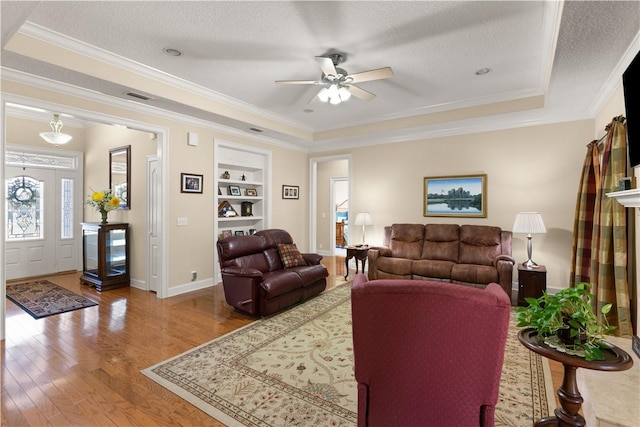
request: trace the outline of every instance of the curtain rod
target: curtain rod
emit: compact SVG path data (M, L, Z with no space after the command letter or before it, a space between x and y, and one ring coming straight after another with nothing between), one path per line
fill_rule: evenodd
M615 121L622 123L626 122L626 118L622 115L618 115L613 117L611 122L605 126L605 133L598 141L597 139L597 144L598 148L600 148L604 142L608 134L610 128Z

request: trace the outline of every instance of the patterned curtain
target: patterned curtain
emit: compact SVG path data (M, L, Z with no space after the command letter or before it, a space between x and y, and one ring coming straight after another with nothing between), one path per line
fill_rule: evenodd
M616 334L623 336L631 335L630 296L627 275L627 219L626 208L605 194L618 189L619 180L627 175L627 152L625 118L619 115L608 126L602 150L602 166L600 171L597 145L595 141L589 144L576 206L572 260L572 286L582 281L592 283L598 312L604 304L612 303L614 308L607 316L609 323L617 326Z

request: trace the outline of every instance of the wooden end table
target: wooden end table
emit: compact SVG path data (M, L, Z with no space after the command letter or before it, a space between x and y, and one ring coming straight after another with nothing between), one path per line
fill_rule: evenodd
M583 358L560 352L544 344L538 336L537 331L531 328L521 329L518 335L519 341L530 350L543 356L562 363L564 368L563 385L556 391L562 407L554 410L555 415L537 420L534 425L535 427L550 426L575 426L584 427L586 423L584 418L579 414L583 401L577 386L576 374L577 368L581 368L604 371L623 371L632 367L633 361L627 352L607 342L607 348L603 350L606 360L596 361L587 361Z
M344 249L346 249L345 265L345 281L349 274L349 270L348 263L351 258L355 258L356 268L356 275L358 272L358 261L361 261L362 267L362 273L364 273L367 258L368 254L369 246L362 245L364 246L348 246Z
M546 276L547 272L544 265L539 265L534 268L528 268L522 263L518 265L518 289L517 304L520 306L528 306L528 304L525 300L526 297L538 298L543 295L543 292L546 291Z

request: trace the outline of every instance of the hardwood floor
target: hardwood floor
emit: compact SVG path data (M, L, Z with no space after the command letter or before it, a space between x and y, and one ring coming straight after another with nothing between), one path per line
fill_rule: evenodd
M2 371L1 426L218 426L222 425L188 403L142 375L139 371L252 322L254 318L232 310L225 302L221 285L161 300L152 293L132 288L115 289L100 293L79 283L79 273L70 273L45 278L55 283L98 302L97 306L35 320L7 298L6 340L0 343ZM344 258L325 257L323 262L330 271L328 288L333 288L344 274ZM562 369L557 367L553 375L556 389L562 381Z

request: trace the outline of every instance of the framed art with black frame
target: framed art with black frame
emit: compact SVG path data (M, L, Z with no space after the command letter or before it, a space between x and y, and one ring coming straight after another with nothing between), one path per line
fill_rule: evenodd
M203 193L203 175L194 174L186 173L181 173L181 193Z
M282 199L299 199L299 186L287 185L283 185L282 188Z

